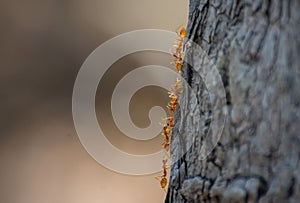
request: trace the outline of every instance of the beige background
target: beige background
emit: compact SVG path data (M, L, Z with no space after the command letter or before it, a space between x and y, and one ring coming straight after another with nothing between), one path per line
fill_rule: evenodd
M188 4L188 0L155 0L151 1L137 0L97 0L66 1L60 0L27 0L23 1L9 0L0 2L1 43L0 50L1 63L0 86L0 131L1 135L0 142L0 202L7 203L80 203L124 202L134 203L143 202L147 203L162 202L165 194L161 190L157 181L151 176L136 177L117 174L103 167L91 158L80 143L73 124L71 108L72 90L77 73L82 63L91 52L103 42L119 34L136 29L149 28L157 28L175 31L177 27L186 23ZM121 76L136 67L153 63L167 65L170 60L169 56L153 52L133 54L117 62L99 84L96 102L96 109L99 121L110 141L116 146L123 150L133 153L145 154L160 149L161 137L156 138L148 142L130 140L120 133L112 123L109 108L111 90ZM164 90L149 87L139 91L132 100L130 112L135 123L139 126L143 127L147 126L147 112L152 105L164 105L167 99Z

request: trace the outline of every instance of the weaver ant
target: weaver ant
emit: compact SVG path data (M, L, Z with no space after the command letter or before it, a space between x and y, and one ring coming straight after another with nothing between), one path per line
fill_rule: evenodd
M167 151L169 150L170 142L170 138L172 134L172 129L174 126L174 118L172 117L168 117L164 119L167 120L167 123L164 125L162 135L164 136L165 140L163 144L162 143L163 148Z
M155 177L156 179L160 181L161 188L165 190L166 193L165 187L166 187L168 183L167 176L167 159L163 159L163 175Z
M176 39L176 44L174 45L175 49L175 52L173 53L174 61L176 68L178 72L181 72L183 59L183 50L184 38L186 37L187 33L185 28L182 28L179 33L177 33L179 37L180 38Z
M183 90L183 88L179 88L179 86L181 82L178 78L176 82L173 86L172 84L172 87L171 91L168 92L169 96L171 99L168 103L167 108L171 110L174 113L176 110L176 108L178 104L178 98L179 94L181 94Z
M169 124L165 124L163 130L162 135L163 135L165 139L164 143L162 143L163 148L167 151L169 150L170 142L170 138L172 133L172 129L167 125Z

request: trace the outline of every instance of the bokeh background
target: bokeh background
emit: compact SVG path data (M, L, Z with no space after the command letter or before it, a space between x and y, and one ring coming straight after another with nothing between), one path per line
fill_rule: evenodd
M153 175L145 176L128 176L115 173L103 167L90 157L80 142L75 130L72 118L72 93L75 80L80 67L89 54L103 42L122 33L138 29L156 28L174 31L179 27L186 24L188 8L188 1L184 0L147 1L135 0L112 0L108 1L100 0L26 0L22 1L10 0L0 1L0 43L1 70L0 79L0 159L1 163L0 172L0 202L11 203L86 203L119 202L132 203L143 202L147 203L162 202L165 194L160 188ZM130 139L121 134L113 123L110 110L110 97L114 87L123 75L140 66L154 64L169 66L170 56L165 54L154 52L140 52L125 57L115 63L100 82L96 98L96 110L99 122L109 140L120 149L131 153L144 154L159 150L162 138L158 137L149 141L138 141ZM163 105L167 102L166 92L158 87L147 87L138 91L132 99L130 111L133 120L137 126L145 127L149 124L148 111L154 105Z

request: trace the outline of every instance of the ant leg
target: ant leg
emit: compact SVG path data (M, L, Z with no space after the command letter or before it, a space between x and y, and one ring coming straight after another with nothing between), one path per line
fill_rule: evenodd
M183 28L185 23L183 23L179 25L176 29L176 33L179 35L180 35L180 31L182 28L182 26Z
M154 178L160 181L161 177L162 176L155 176Z

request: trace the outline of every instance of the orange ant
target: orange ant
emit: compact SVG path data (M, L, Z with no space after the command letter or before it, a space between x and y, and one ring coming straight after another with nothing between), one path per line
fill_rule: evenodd
M175 84L171 86L173 87L171 87L172 91L168 94L172 93L177 96L182 93L183 89L181 88L179 88L180 83L181 85L181 80L177 78L177 80Z
M186 29L184 28L182 28L178 34L179 38L175 40L177 41L175 42L178 43L173 46L177 49L175 49L175 53L173 54L174 60L175 65L178 72L181 72L182 65L183 59L182 61L183 55L183 50L184 38L186 37L187 33Z
M174 126L173 117L167 117L169 118L165 118L169 121L164 125L162 135L164 136L165 140L163 144L162 143L163 148L167 151L169 150L170 142L170 138L172 134L172 129Z
M175 98L171 98L173 99L168 103L167 108L171 110L173 112L177 111L176 110L176 109L178 102L176 97L173 97Z
M168 151L170 142L170 139L172 131L166 124L162 133L163 137L164 135L165 140L163 144L162 145L164 149L165 147L166 151Z
M165 190L166 193L165 187L166 187L168 183L167 176L167 159L163 159L163 175L155 177L156 179L160 181L161 188Z
M176 82L173 86L172 84L172 89L169 93L168 91L169 96L171 99L172 100L168 102L167 108L171 110L174 113L176 110L176 108L178 104L178 98L179 94L181 94L183 90L182 88L179 88L179 86L181 82L178 78Z
M166 136L170 134L171 133L171 129L167 126L169 125L164 125L162 135Z
M169 150L170 144L170 135L166 135L168 136L165 136L165 140L163 144L162 142L162 146L167 152Z

